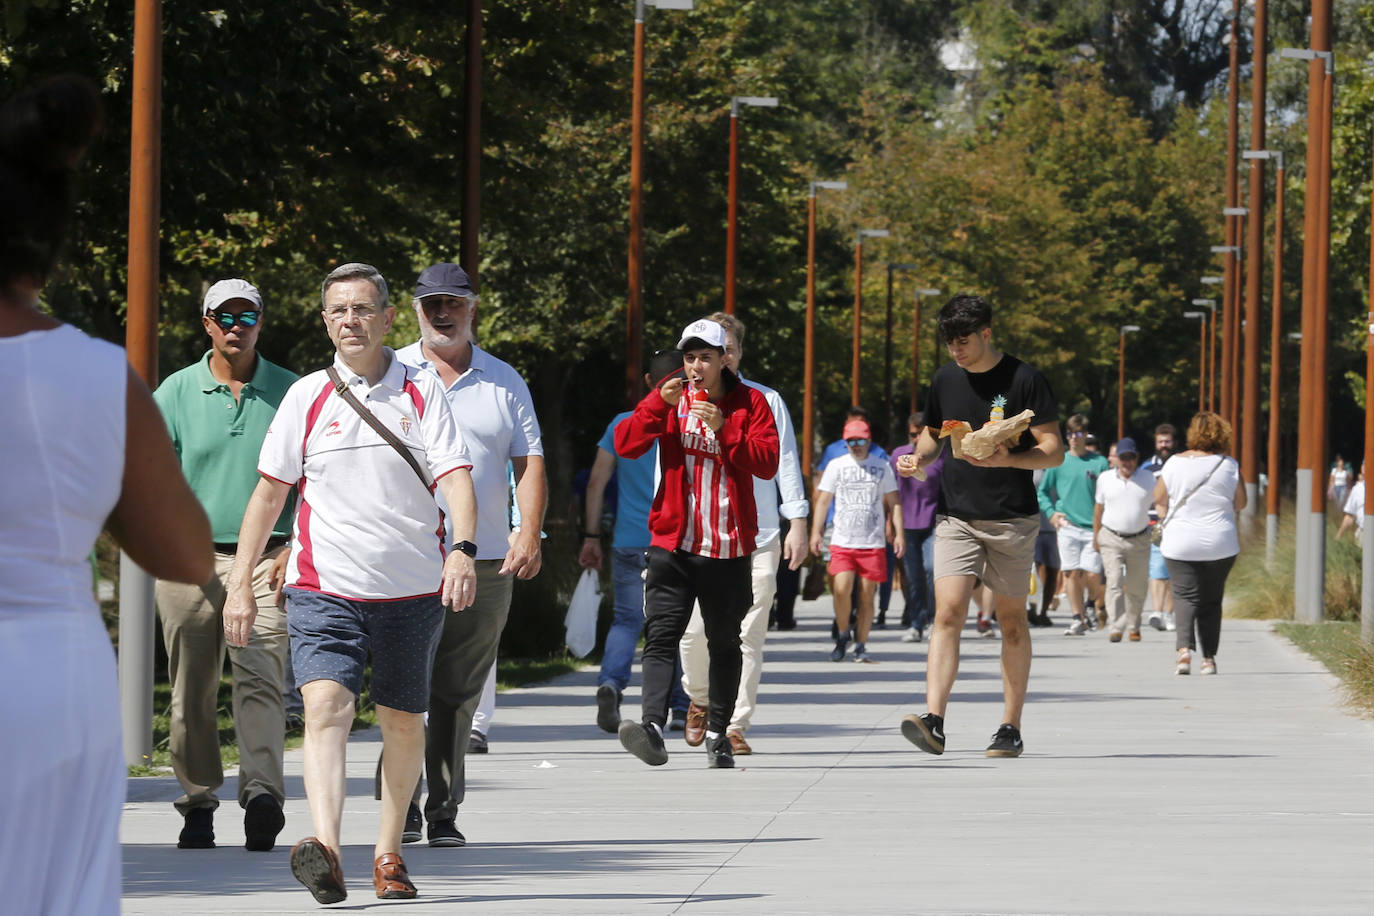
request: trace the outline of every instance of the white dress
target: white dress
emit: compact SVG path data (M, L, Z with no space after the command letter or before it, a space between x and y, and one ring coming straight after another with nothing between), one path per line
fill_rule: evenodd
M5 478L0 493L0 735L0 860L19 870L21 887L0 909L28 914L118 914L121 873L118 831L127 778L123 759L114 654L94 598L89 552L120 494L124 466L127 362L123 350L64 326L0 339L0 390L6 392L0 414L0 466Z

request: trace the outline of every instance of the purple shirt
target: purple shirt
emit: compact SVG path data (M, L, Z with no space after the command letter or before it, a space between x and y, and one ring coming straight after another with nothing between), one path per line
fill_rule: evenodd
M940 480L943 464L943 451L933 462L925 467L926 480L919 481L913 477L904 477L897 473L900 502L902 508L904 528L908 530L924 530L934 527L940 488ZM897 469L897 458L914 452L913 445L908 444L895 449L891 454L890 461L895 474Z

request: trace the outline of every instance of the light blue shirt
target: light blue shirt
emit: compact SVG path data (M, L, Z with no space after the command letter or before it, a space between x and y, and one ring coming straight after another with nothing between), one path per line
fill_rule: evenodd
M652 446L644 455L634 459L623 458L615 452L614 432L619 423L630 416L631 410L616 415L609 423L597 446L615 456L617 483L617 511L611 546L618 548L648 548L650 544L648 517L656 489L655 477L658 463L657 445Z

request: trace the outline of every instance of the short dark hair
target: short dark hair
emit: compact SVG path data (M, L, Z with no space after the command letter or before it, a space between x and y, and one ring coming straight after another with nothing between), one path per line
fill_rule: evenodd
M709 343L697 337L690 337L682 342L681 352L684 354L690 351L697 350L708 349L713 350L722 355L726 352L723 347Z
M869 417L868 411L860 405L851 405L846 410L846 419L861 419L867 421Z
M1086 431L1089 424L1088 418L1084 415L1080 413L1075 413L1068 418L1065 422L1066 429L1071 432Z
M938 312L938 325L941 338L947 343L953 339L972 335L984 328L990 327L992 318L992 309L989 303L981 297L970 294L958 294L949 300Z
M1162 435L1170 435L1177 443L1178 437L1178 430L1171 424L1166 422L1158 425L1153 432L1156 437Z
M40 287L51 273L60 255L75 206L75 171L87 146L103 131L104 119L101 98L94 84L79 76L54 76L16 94L0 108L0 220L0 290L6 290L19 279L27 276Z
M650 376L650 385L656 384L673 373L683 368L683 360L682 351L675 349L668 349L655 352L651 358L645 372Z

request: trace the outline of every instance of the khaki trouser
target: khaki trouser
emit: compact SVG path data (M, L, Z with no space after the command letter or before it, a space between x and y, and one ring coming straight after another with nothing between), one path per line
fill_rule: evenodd
M753 601L741 624L742 671L738 694L728 729L743 735L748 730L757 701L769 615L776 588L776 577L782 550L782 537L786 532L785 526L779 537L770 546L756 550L751 556L751 569ZM699 603L694 609L680 643L683 688L692 702L703 707L709 706L709 655L702 614Z
M232 711L240 756L238 800L241 807L258 794L269 793L280 803L284 803L283 754L285 719L282 685L288 642L285 611L278 607L267 577L277 550L261 557L254 570L253 589L259 607L247 647L225 646L222 613L226 597L224 584L235 559L232 554L216 553L215 576L202 587L157 581L156 598L169 660L169 674L172 686L169 739L172 768L185 794L174 803L182 815L194 808L216 808L219 803L216 792L223 782L217 714L217 693L227 647L232 669Z
M1118 635L1124 630L1139 631L1144 601L1147 593L1150 552L1150 539L1145 532L1131 538L1123 538L1103 526L1097 535L1106 581L1106 603L1111 622L1109 631Z

